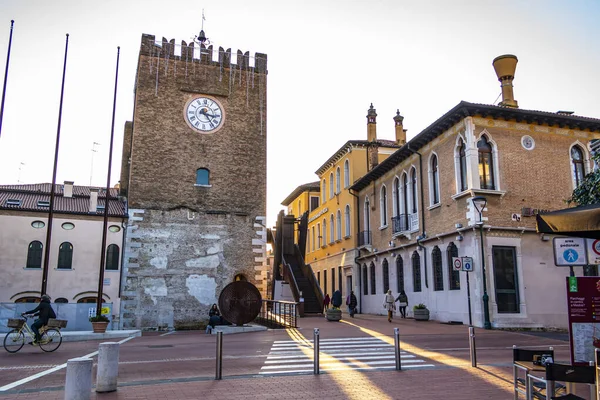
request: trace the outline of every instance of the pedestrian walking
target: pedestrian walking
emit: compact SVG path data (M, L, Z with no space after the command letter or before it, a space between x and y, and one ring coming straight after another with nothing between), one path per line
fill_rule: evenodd
M386 294L383 306L387 310L388 314L388 322L392 323L393 312L394 314L395 308L395 299L393 295L391 290L388 290L387 294Z
M329 306L330 302L330 299L329 294L326 294L324 299L323 301L324 311L326 311Z
M354 314L358 311L356 310L357 304L357 299L353 291L351 291L349 297L349 304L348 302L349 313L351 317L354 317Z
M408 305L408 298L404 290L401 290L399 296L395 300L399 302L398 307L399 305L399 310L401 314L401 318L406 318L406 308Z

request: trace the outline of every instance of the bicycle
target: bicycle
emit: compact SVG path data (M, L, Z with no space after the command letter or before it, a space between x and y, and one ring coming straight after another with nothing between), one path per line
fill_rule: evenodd
M26 335L35 342L35 335L27 323L27 319L32 316L24 314L22 318L8 319L7 327L15 328L6 334L3 345L6 351L10 353L16 353L24 346ZM47 325L40 328L41 341L37 342L40 348L46 352L52 352L59 348L62 342L62 336L59 329L66 327L67 321L65 320L50 319Z

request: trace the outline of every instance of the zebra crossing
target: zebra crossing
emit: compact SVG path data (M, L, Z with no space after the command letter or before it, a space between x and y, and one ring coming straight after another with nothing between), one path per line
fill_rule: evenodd
M353 338L319 339L319 366L321 371L368 370L384 370L395 369L395 350L393 345L377 337L357 337ZM274 341L260 373L261 375L276 374L296 374L313 372L314 366L314 349L312 340L296 341L292 340ZM412 354L401 350L401 359L402 369L433 367L434 365L428 363Z

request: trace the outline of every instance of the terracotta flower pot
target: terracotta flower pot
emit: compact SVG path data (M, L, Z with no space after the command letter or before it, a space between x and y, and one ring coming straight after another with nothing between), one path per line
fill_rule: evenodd
M92 324L94 334L95 333L105 333L106 330L108 325L108 322L91 322Z

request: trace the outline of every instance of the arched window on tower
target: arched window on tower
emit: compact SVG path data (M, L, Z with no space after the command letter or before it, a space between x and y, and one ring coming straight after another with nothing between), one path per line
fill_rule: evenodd
M204 168L198 168L196 172L196 185L203 186L210 186L210 173L208 169Z

